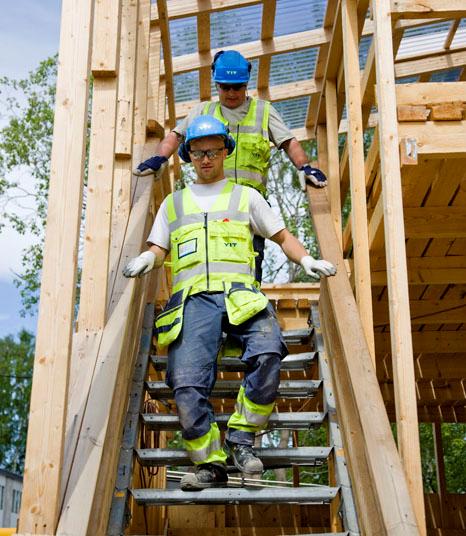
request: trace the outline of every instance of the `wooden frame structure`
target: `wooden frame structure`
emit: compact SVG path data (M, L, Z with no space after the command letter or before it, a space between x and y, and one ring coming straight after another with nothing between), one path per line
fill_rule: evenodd
M308 97L301 125L293 129L298 140L317 138L320 166L329 174L329 192L307 191L322 256L338 264L339 274L321 285L321 309L325 339L334 356L331 366L350 471L355 486L359 520L364 534L449 534L448 498L445 485L439 422L465 422L466 274L466 42L462 17L466 17L464 0L328 0L321 28L275 36L279 5L275 0L124 0L62 0L62 23L49 202L35 363L19 534L105 534L114 484L120 438L145 304L165 297L168 281L163 270L138 280L125 280L120 273L127 259L140 253L158 205L173 188L181 170L177 158L158 181L132 176L132 167L155 150L158 140L197 102L194 98L181 102L176 99L176 76L197 72L200 99L211 99L210 78L212 17L255 6L262 10L260 40L228 46L258 61L257 83L251 94L277 102ZM431 512L435 503L440 516L425 515L419 447L418 421L435 423L439 479L439 497L426 499ZM316 49L314 72L304 79L271 85L274 57ZM197 26L197 48L180 55L172 55L171 23L192 18ZM418 52L412 29L449 22L448 31ZM87 192L79 310L75 319L82 192ZM352 214L343 230L341 206L351 192ZM362 39L371 39L363 71L358 60ZM453 81L438 82L434 76L453 69ZM301 300L301 290L285 290L289 300ZM83 183L87 140L89 145L87 186ZM397 450L388 422L397 422ZM92 110L88 111L90 74L93 78ZM363 135L376 127L368 150ZM416 77L411 84L396 84L397 78ZM340 132L347 132L343 149L339 151ZM352 266L348 279L344 259ZM89 112L92 124L87 137Z

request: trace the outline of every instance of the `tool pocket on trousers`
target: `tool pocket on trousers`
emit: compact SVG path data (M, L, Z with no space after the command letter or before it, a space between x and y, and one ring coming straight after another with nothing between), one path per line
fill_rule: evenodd
M258 313L266 308L269 302L267 297L258 289L253 285L233 282L224 284L225 292L225 301L227 313L229 321L232 325L238 325L248 320Z
M157 317L155 323L155 332L157 336L158 343L162 346L167 346L175 340L181 332L183 320L184 304L188 295L191 287L180 290L171 296L162 312Z

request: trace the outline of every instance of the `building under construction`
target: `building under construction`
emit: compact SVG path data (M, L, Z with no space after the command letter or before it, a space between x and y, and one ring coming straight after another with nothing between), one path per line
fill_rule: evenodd
M17 534L258 536L328 534L460 536L466 529L466 496L447 494L442 449L441 423L465 423L466 333L466 46L466 0L155 0L63 0L48 213L23 494ZM171 274L163 268L137 279L124 279L121 268L143 250L156 211L182 174L177 155L158 180L132 175L133 167L154 153L158 142L198 102L213 99L210 66L216 50L234 48L254 63L250 94L273 102L299 140L317 140L318 167L328 175L328 189L307 188L307 199L321 255L338 267L337 275L314 284L263 285L275 307L291 354L283 362L278 401L268 427L288 431L289 443L279 448L264 444L259 453L266 468L291 468L291 482L233 479L227 488L186 493L169 484L177 475L166 468L190 466L186 453L172 444L179 425L172 393L165 385L166 349L157 347L152 334L154 315L167 300ZM220 428L225 428L241 378L241 361L227 354L222 360L213 400ZM439 493L423 493L418 423L433 424ZM300 446L298 431L325 425L326 445ZM303 468L320 465L328 468L327 485L310 485L301 478ZM342 227L342 204L351 196L351 215ZM86 195L83 247L80 253L80 233L83 217L83 191ZM79 263L79 310L75 306Z

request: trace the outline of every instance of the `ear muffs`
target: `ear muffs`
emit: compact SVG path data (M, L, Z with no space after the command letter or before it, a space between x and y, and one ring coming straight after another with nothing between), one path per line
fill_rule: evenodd
M187 163L191 163L191 159L189 155L189 146L190 145L185 142L184 142L179 145L178 154L183 161Z
M215 69L215 64L217 60L224 52L223 50L219 51L214 55L214 58L211 64L211 68L212 74L214 73Z
M236 145L235 141L231 135L229 133L225 139L225 148L227 149L227 153L228 155L232 154L234 150Z

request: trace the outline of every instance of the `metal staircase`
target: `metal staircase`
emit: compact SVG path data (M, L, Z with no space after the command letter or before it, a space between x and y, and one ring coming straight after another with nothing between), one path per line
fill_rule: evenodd
M122 535L129 520L128 502L131 495L135 502L146 507L174 505L228 505L255 504L328 505L331 528L324 535L358 535L359 531L349 476L345 460L334 401L328 361L321 336L317 306L313 305L310 312L309 328L283 332L291 354L282 363L277 409L269 421L269 429L291 429L296 446L297 431L324 424L327 428L328 445L282 448L265 447L255 449L266 469L293 468L293 486L271 482L243 479L232 479L226 488L209 489L198 492L184 492L179 489L131 488L133 456L144 467L178 467L189 468L192 464L185 451L178 448L138 448L137 442L139 425L156 433L179 431L179 422L171 392L161 379L166 367L166 356L149 355L153 321L153 306L147 306L125 426L115 489L107 534L111 536ZM211 397L220 429L225 429L241 380L241 373L245 367L238 358L226 356L219 365L217 382ZM299 467L313 466L328 464L329 485L314 485L300 482ZM144 399L147 395L159 403L159 413L141 413ZM158 375L159 381L146 381L148 368ZM313 402L318 411L304 411ZM234 466L228 466L229 474L238 473ZM287 534L270 528L269 534Z

